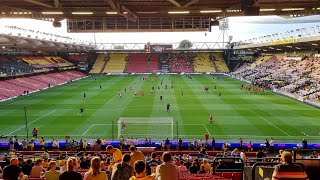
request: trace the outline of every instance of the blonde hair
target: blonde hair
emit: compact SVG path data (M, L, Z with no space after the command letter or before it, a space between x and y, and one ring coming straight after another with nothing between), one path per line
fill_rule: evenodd
M77 158L73 157L69 157L67 161L67 169L68 171L72 171L76 168L77 164Z
M91 161L91 164L89 172L91 174L94 176L98 175L99 173L100 175L101 169L100 170L101 159L98 157L93 157Z

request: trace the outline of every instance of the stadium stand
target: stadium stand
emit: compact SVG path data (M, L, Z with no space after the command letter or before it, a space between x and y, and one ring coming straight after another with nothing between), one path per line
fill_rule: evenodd
M212 61L210 59L210 53L198 53L195 58L193 65L194 65L194 71L197 72L216 72L216 70L213 65Z
M76 79L80 78L85 76L85 74L81 72L72 70L69 71L57 72L45 74L35 75L27 77L20 77L7 80L0 81L0 100L1 100L26 94L27 91L30 92L43 89L67 82Z
M99 54L91 70L90 69L90 73L95 74L101 73L103 69L104 68L108 58L109 57L105 54Z
M193 54L189 53L173 53L171 58L170 65L170 72L176 73L185 72L189 73L193 72L193 68L192 63L194 56L193 58Z
M110 56L109 60L106 65L103 71L103 73L123 73L126 65L126 62L128 55L127 53L122 53L118 54L110 54Z
M147 71L147 54L145 53L133 53L129 55L128 62L125 69L125 72L130 73L146 73Z
M72 66L73 64L67 61L60 57L44 56L21 56L20 59L24 61L30 65L31 66L35 68L39 68L54 67L63 67Z
M84 61L88 61L89 59L89 55L86 53L80 55L78 54L69 54L67 59L71 61L77 61L81 62Z
M149 72L153 73L154 71L158 71L159 67L159 54L151 54L150 57L149 65L149 69L148 73Z
M229 72L229 69L222 55L222 53L213 53L213 55L215 59L214 63L216 64L216 71L219 72Z
M0 56L0 77L7 76L17 75L24 74L28 74L33 72L33 69L29 65L22 61L14 59L16 58L14 57L10 57L10 58L6 56Z

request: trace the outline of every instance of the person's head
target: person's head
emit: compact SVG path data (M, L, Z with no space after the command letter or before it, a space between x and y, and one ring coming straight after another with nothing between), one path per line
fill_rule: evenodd
M106 148L107 153L113 153L114 149L112 145L108 145Z
M69 157L67 161L67 169L68 171L72 171L76 169L77 165L77 161L76 157Z
M13 165L18 166L19 162L20 161L16 158L12 158L10 161L10 165Z
M42 165L43 160L42 159L38 159L35 164L36 165L40 166L41 165Z
M137 174L143 174L145 171L146 166L144 162L145 161L140 160L138 161L136 161L134 165L134 168Z
M123 162L125 163L129 163L131 158L132 157L128 154L124 154L123 157Z
M157 155L154 151L151 155L152 159L154 159L158 156Z
M31 165L32 161L31 159L28 159L26 162L27 165Z
M203 159L203 164L207 164L207 159Z
M164 152L162 156L164 162L171 162L172 161L172 157L170 152Z
M101 160L100 158L96 156L97 157L93 157L91 160L91 162L90 171L93 176L95 176L100 173L101 169L100 170Z
M283 152L283 150L281 148L279 151L280 156Z
M192 164L192 166L197 166L197 162L195 161L193 161Z
M135 152L136 151L136 147L134 146L130 146L129 150L132 152Z
M281 161L285 163L292 163L292 154L290 152L286 151L284 151L281 155Z
M57 166L56 161L50 161L49 166L50 171L51 170L55 170L56 168L56 164Z
M100 170L104 170L105 163L106 162L102 161L100 163Z

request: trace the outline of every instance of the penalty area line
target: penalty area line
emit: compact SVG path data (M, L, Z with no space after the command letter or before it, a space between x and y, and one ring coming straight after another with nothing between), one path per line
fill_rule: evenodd
M94 125L93 123L82 135L85 135Z
M210 137L211 135L205 124L203 124L203 125L208 133L209 135Z

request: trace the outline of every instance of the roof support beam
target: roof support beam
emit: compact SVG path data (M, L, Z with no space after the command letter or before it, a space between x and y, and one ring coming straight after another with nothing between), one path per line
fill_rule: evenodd
M168 0L169 2L178 7L182 7L181 6L176 0Z
M187 7L198 2L200 0L192 0L190 1L183 6L184 7L186 8Z
M136 22L138 20L138 16L130 10L125 6L120 3L119 0L106 0L113 10L114 10L120 15L134 22ZM124 13L125 12L127 13Z
M34 0L24 0L22 1L26 2L37 5L49 8L54 8L52 6L38 1Z

